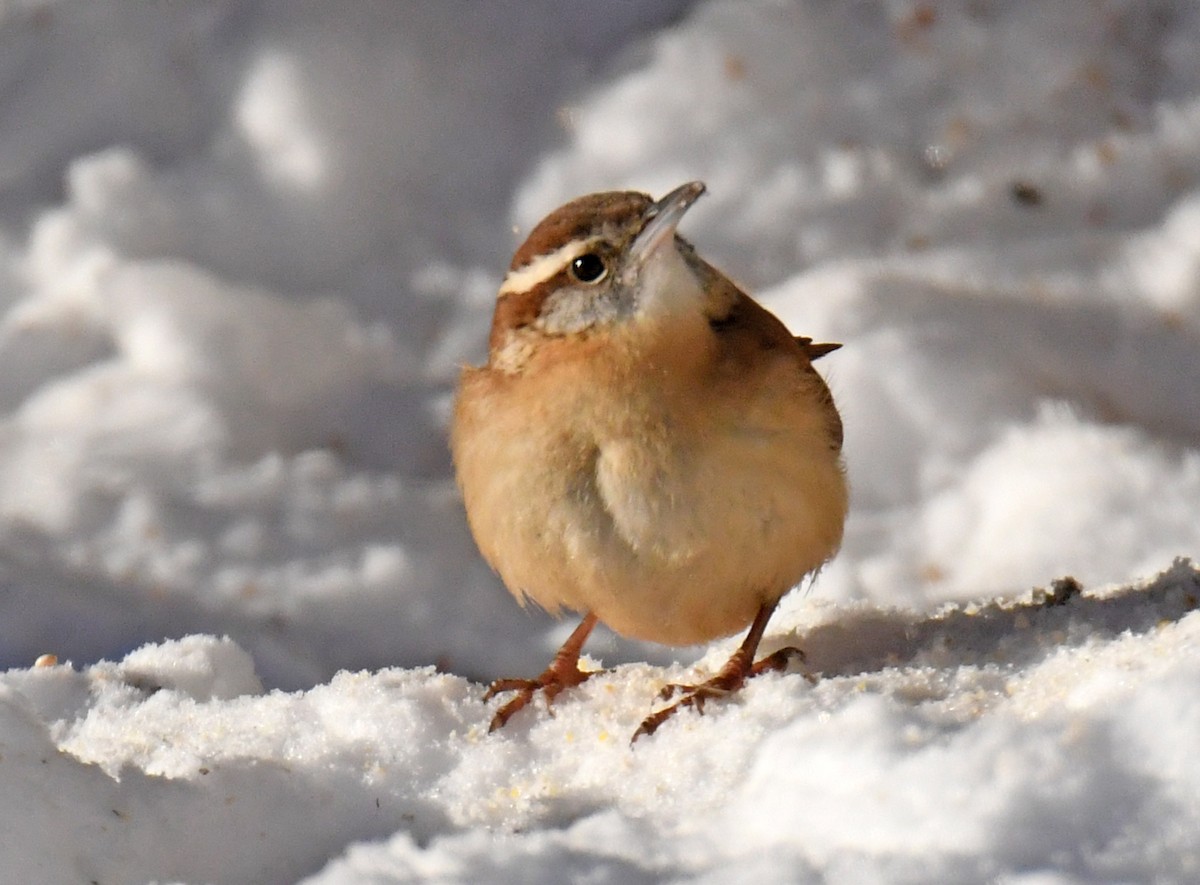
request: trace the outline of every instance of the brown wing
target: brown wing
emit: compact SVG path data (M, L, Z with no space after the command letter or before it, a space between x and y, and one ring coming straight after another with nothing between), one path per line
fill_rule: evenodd
M713 277L709 281L710 296L707 312L710 327L730 344L728 351L797 348L806 357L802 371L810 374L819 386L821 403L827 424L831 446L840 451L843 441L843 429L841 419L826 383L810 363L842 346L835 343L816 343L810 338L792 335L782 321L739 289L711 266L703 265Z

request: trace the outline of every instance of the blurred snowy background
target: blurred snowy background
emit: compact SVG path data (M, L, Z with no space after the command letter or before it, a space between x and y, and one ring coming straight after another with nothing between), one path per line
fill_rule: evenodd
M507 0L489 2L26 1L0 4L0 666L0 850L3 882L288 881L313 873L320 882L497 881L1189 881L1199 875L1200 625L1195 607L1200 522L1200 7L1187 2L658 2ZM847 345L821 364L845 416L853 511L843 552L809 591L788 597L771 630L804 646L823 683L766 678L722 710L674 724L631 752L625 741L664 680L686 678L704 649L667 650L597 636L588 651L620 668L488 738L478 680L539 672L569 626L518 608L474 553L451 476L444 427L458 365L482 360L493 295L522 232L563 201L592 190L632 187L658 194L690 178L709 184L682 233L800 332ZM1068 574L1087 592L1048 601L1030 592ZM30 669L43 652L75 665Z

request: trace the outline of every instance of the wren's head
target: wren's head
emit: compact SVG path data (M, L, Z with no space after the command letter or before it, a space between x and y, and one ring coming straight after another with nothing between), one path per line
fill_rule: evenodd
M702 264L687 243L674 233L683 215L705 189L703 183L691 181L657 201L640 192L606 192L581 197L557 209L537 225L516 253L499 293L490 339L493 366L517 368L537 339L579 335L645 320L662 320L678 309L699 309L704 301Z

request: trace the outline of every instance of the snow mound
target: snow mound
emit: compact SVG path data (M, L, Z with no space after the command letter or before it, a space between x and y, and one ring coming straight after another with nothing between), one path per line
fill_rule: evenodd
M481 686L431 668L338 674L330 683L301 692L260 691L243 652L229 641L198 637L141 648L116 664L41 666L0 676L0 733L6 738L0 780L6 794L73 797L33 815L14 802L6 829L26 848L8 872L22 881L66 881L81 873L101 881L290 881L311 872L310 882L559 881L577 876L613 882L756 876L768 880L968 880L1041 867L1086 880L1185 879L1197 869L1194 745L1200 710L1200 568L1182 559L1152 582L1092 593L1070 578L1022 599L947 607L935 613L858 606L822 606L790 637L807 647L815 685L796 673L760 677L737 697L673 719L652 737L628 741L665 680L688 678L688 669L622 665L561 696L552 715L538 702L492 736ZM728 646L702 659L700 669L718 667Z
M0 667L0 814L4 876L15 882L806 881L1182 882L1200 880L1196 572L1200 534L1200 6L1175 0L845 4L764 0L517 0L298 5L269 0L180 0L167 4L51 1L0 5ZM736 638L702 649L663 650L596 633L586 650L610 670L563 696L551 716L537 703L489 737L482 682L538 673L573 625L519 609L476 555L452 480L444 433L458 365L481 361L494 292L521 233L561 202L596 188L664 191L693 178L709 185L682 233L800 333L846 344L821 364L844 416L852 508L843 549L808 591L786 596L763 646L803 645L815 685L796 674L765 676L703 716L680 716L631 749L627 739L666 683L720 667Z

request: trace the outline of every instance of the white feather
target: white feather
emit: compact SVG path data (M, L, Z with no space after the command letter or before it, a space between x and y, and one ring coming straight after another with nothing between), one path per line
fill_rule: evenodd
M593 240L572 240L549 254L539 256L521 267L510 271L499 289L498 296L529 291L538 285L552 278L591 247Z

